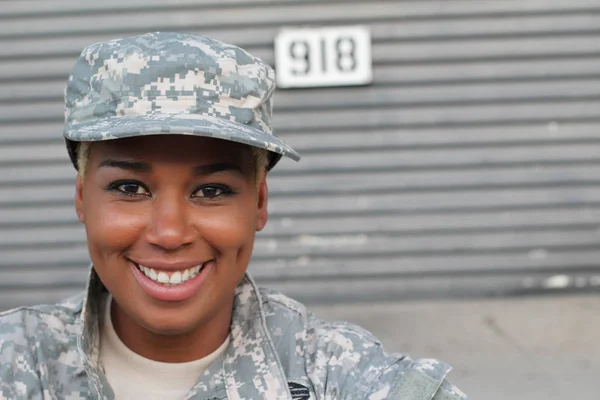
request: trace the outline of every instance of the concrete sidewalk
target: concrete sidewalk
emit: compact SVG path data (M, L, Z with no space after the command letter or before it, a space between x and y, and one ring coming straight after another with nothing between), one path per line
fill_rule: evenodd
M326 318L352 321L368 329L378 336L389 350L409 353L415 358L439 358L455 366L449 378L472 399L501 400L511 399L544 400L572 399L589 400L600 398L600 295L595 295L463 300L421 302L321 305L309 307L316 313Z

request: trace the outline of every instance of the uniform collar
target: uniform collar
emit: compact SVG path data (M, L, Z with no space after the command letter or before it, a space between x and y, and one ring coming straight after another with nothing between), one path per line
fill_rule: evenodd
M225 353L204 372L190 394L189 399L199 399L226 393L227 399L292 399L284 373L268 330L259 290L251 276L247 273L236 289L230 332L231 336L230 343ZM77 343L84 370L88 376L90 387L96 394L98 399L107 400L114 400L114 394L102 370L99 359L100 330L99 325L101 293L106 290L92 266L90 273L81 314L81 328Z

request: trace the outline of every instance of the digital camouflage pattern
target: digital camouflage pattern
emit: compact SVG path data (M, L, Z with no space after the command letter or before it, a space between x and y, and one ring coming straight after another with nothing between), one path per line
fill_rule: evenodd
M271 168L282 155L298 160L299 154L273 134L271 126L272 110L272 94L275 88L274 71L269 65L240 48L199 35L183 33L151 33L94 44L84 49L70 74L65 92L65 120L64 135L75 167L77 146L74 142L103 140L155 134L185 134L212 137L238 142L272 151Z
M461 400L467 398L444 378L451 368L436 360L413 360L402 354L387 355L378 341L368 332L352 324L322 320L308 312L304 306L277 292L257 288L251 277L247 274L236 290L229 346L224 354L207 369L186 398L192 400L335 400ZM56 305L25 307L0 314L0 400L41 400L58 399L73 400L96 399L107 400L115 398L104 373L99 356L100 337L101 293L106 290L92 268L87 289L84 293ZM296 395L292 396L289 387L294 387Z

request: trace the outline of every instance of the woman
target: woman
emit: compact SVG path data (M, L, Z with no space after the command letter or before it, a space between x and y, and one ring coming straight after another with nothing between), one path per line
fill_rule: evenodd
M298 161L300 155L272 134L271 126L271 98L274 88L273 69L240 48L197 35L173 33L156 33L91 45L83 51L67 82L65 137L69 153L78 172L75 200L76 214L85 226L92 265L87 289L80 295L56 305L25 307L0 315L0 399L437 399L464 399L464 395L444 379L450 367L434 360L414 361L401 354L387 355L373 335L351 324L323 321L306 310L304 306L278 293L257 288L247 271L255 236L267 223L267 173L283 155Z

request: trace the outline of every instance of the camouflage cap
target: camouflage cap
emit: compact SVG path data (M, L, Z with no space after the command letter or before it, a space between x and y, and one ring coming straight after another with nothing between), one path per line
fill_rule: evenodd
M65 121L64 134L71 159L77 169L77 142L106 140L153 134L185 134L231 140L271 151L270 169L283 156L299 161L299 154L273 134L271 126L272 110L272 96L275 86L273 69L261 60L238 47L196 34L180 33L150 33L139 36L114 40L91 45L83 50L69 77L65 93Z

